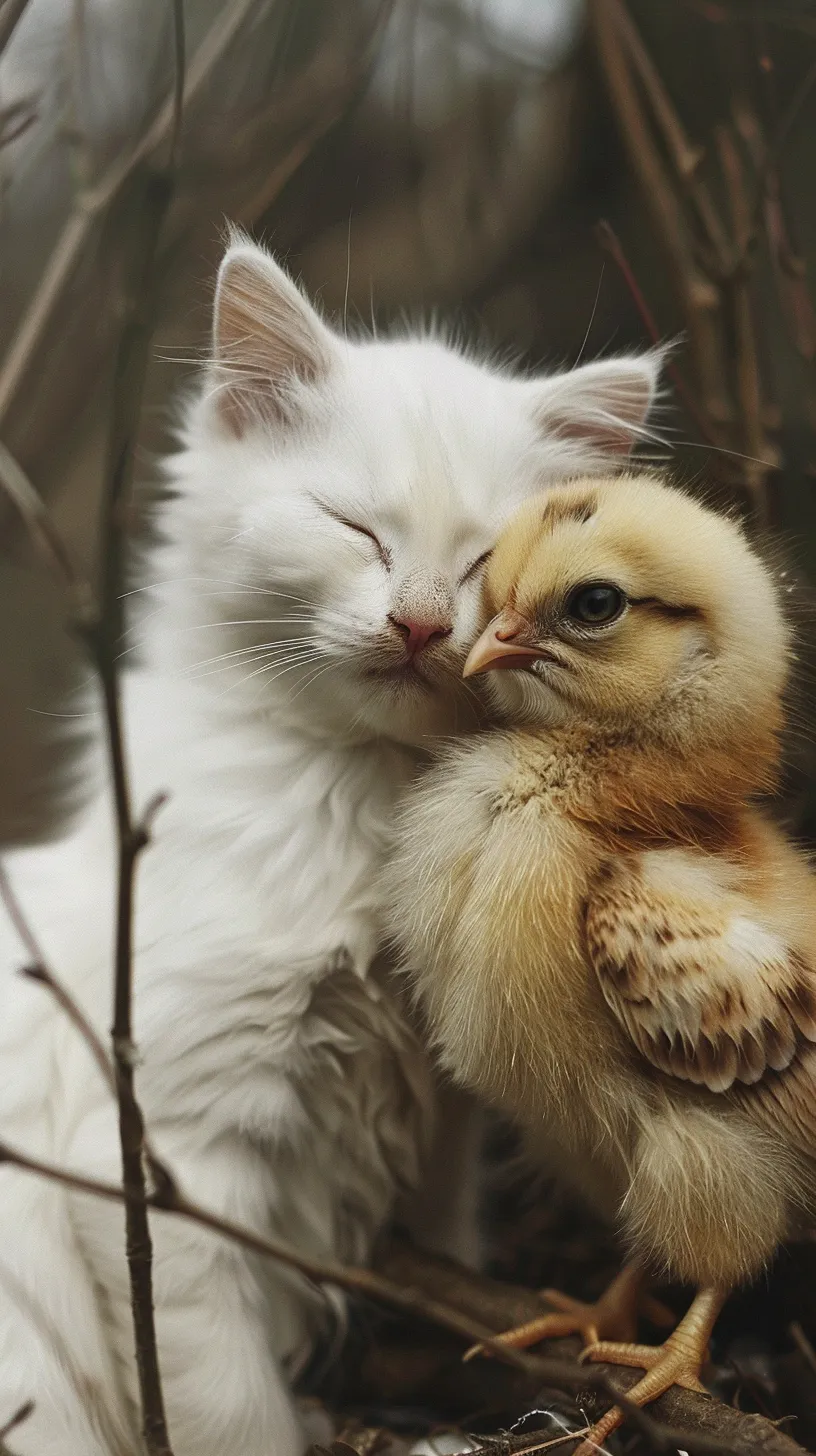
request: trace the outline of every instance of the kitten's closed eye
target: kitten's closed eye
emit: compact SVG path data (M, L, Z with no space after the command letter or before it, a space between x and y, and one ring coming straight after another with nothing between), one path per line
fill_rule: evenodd
M347 529L370 540L378 552L381 562L386 570L390 571L392 566L392 554L389 548L381 542L374 532L367 527L351 520L334 510L324 502L315 497L316 504L329 516Z
M474 576L476 575L480 568L486 564L493 552L493 548L491 547L470 563L460 578L459 585L463 585Z

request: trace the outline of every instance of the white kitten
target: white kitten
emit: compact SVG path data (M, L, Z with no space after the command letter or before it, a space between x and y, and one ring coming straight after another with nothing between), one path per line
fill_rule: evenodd
M476 625L481 564L505 518L526 495L557 476L604 466L638 434L655 388L656 358L611 361L548 380L516 380L427 339L356 344L333 334L264 252L237 240L222 263L215 308L214 356L171 469L177 493L168 510L156 610L148 624L147 666L129 676L124 700L136 803L162 788L171 793L139 872L135 998L139 1093L157 1145L198 1200L254 1228L270 1231L315 1254L362 1262L399 1189L415 1181L430 1110L426 1060L372 962L375 950L374 876L395 799L429 735L466 725L470 712L459 673ZM90 1456L138 1450L136 1396L121 1210L6 1169L0 1170L0 1421L29 1396L37 1408L14 1437L22 1456ZM154 1217L157 1320L170 1430L176 1456L289 1456L301 1443L285 1375L308 1352L327 1305L300 1281L189 1225ZM84 1047L43 990L14 976L22 950L6 923L1 926L0 1135L33 1153L109 1179L119 1176L114 1110ZM101 752L99 790L70 839L7 857L14 886L53 963L103 1034L109 1021L114 849Z

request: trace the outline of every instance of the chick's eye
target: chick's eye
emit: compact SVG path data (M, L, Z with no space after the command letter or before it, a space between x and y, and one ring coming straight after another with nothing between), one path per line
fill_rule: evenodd
M618 618L626 607L626 596L617 586L605 583L589 583L576 588L567 599L566 608L566 616L574 622L587 626L607 625Z

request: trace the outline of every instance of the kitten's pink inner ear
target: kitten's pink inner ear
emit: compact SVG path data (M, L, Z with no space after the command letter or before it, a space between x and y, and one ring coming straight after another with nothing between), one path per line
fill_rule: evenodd
M278 265L260 249L248 243L231 247L222 263L217 283L213 324L213 364L216 374L216 408L230 431L240 437L251 423L285 421L296 411L297 384L317 384L330 368L332 355L330 333L306 298Z
M662 355L658 351L639 357L602 361L540 383L536 413L543 430L563 440L575 440L604 455L629 454L640 435L657 392Z

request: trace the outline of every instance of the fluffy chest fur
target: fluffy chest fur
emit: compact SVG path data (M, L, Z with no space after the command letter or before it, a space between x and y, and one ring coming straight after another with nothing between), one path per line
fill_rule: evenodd
M585 951L582 914L586 890L605 855L604 843L568 812L582 800L586 779L578 757L555 740L496 733L453 751L414 794L403 818L399 853L392 880L412 874L415 888L408 922L398 928L445 1065L456 1075L534 1124L541 1123L568 1144L595 1147L603 1134L614 1143L626 1139L631 1103L617 1094L623 1076L638 1084L638 1075L623 1036L610 1038L608 1012ZM406 908L404 890L399 901L402 918Z
M265 734L257 724L227 725L194 688L147 673L129 682L127 700L137 805L168 784L173 787L141 866L137 896L135 1026L140 1053L139 1088L147 1120L177 1168L190 1170L200 1196L224 1203L225 1189L234 1188L233 1213L314 1249L360 1260L397 1187L415 1181L427 1107L426 1064L384 984L368 974L375 951L374 880L396 787L414 771L412 755L389 747L336 748L325 740ZM25 1128L28 1148L90 1169L117 1162L113 1108L73 1030L40 988L10 977L4 1006L0 1100L5 1127ZM70 840L8 857L9 872L50 958L104 1037L110 999L114 846L108 804L94 803ZM219 1188L202 1186L199 1161L220 1150ZM5 922L1 930L4 962L20 962L20 953Z

